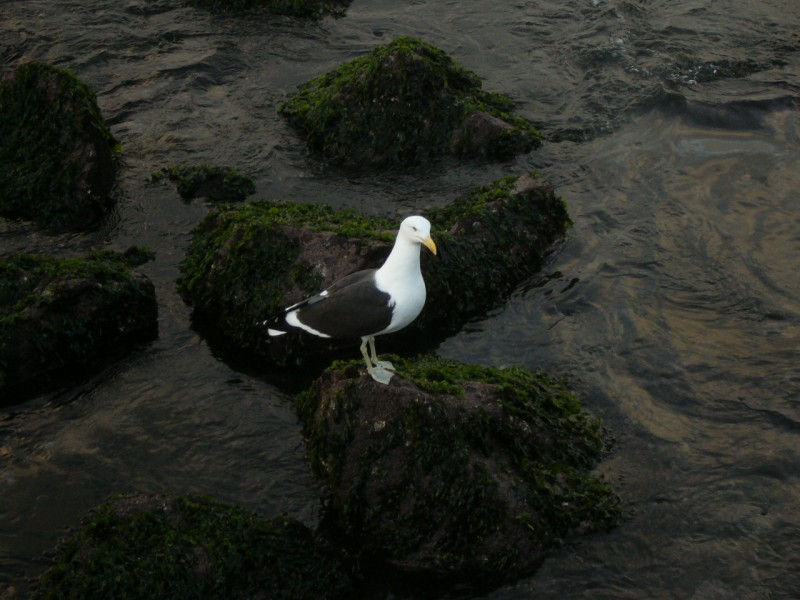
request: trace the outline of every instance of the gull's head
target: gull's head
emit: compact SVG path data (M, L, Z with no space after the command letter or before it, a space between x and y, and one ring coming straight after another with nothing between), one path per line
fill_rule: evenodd
M438 252L436 246L430 235L430 230L431 226L428 220L421 216L410 216L402 221L398 234L398 238L402 238L414 243L424 244L434 255Z

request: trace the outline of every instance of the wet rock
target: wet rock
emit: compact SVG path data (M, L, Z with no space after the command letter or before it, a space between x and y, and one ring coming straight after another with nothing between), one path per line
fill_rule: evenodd
M498 118L479 110L473 110L460 124L453 133L451 140L451 152L460 156L469 156L481 153L491 153L492 144L496 144L515 129L509 124Z
M368 55L349 62L304 84L279 110L304 136L310 151L339 166L354 169L418 164L451 153L457 156L481 156L491 159L506 159L520 152L527 152L539 144L540 135L529 121L510 113L514 103L502 94L485 92L477 75L459 66L444 52L415 38L399 37L389 44L377 47Z
M290 16L311 19L318 19L325 15L339 17L343 16L351 0L186 0L186 4L218 13L246 14L255 11L265 11L273 14Z
M615 526L620 516L617 496L591 469L608 448L609 437L598 421L585 415L576 397L554 378L517 369L502 370L461 364L430 357L408 360L391 357L399 371L388 386L375 383L358 361L336 363L295 400L307 436L308 452L315 473L331 488L325 521L326 532L360 558L366 571L378 560L416 579L467 582L479 585L504 582L532 572L554 547L575 536Z
M349 584L337 559L322 549L308 528L298 521L285 517L266 519L235 506L226 505L208 498L191 498L156 495L134 494L118 496L96 509L81 529L62 543L56 557L56 564L45 573L38 583L35 598L104 598L127 599L184 598L320 599L342 597Z
M129 352L136 344L153 338L157 332L157 307L153 283L141 273L131 270L130 266L149 259L150 255L141 249L134 248L121 255L109 251L97 252L84 259L60 259L44 256L17 254L0 259L0 403L14 403L33 393L75 381Z
M241 201L256 191L255 183L250 177L245 175L235 168L206 165L187 166L183 165L175 165L170 167L166 167L151 176L151 182L158 182L165 177L175 184L180 195L184 200L189 200L202 197L217 201Z
M554 192L549 180L533 175L503 177L493 182L473 189L445 207L428 211L439 253L436 257L422 253L422 266L428 293L428 300L418 319L396 336L412 337L436 331L455 332L470 318L483 313L495 306L511 292L540 269L554 244L561 240L571 223L565 204Z
M321 290L335 280L356 270L380 266L391 249L398 223L382 219L368 218L353 211L335 211L326 207L262 201L253 201L241 207L224 206L213 212L194 230L192 242L181 270L178 286L183 298L194 307L195 323L213 329L229 345L260 360L266 357L274 365L290 365L310 354L323 354L342 346L341 342L290 334L270 339L260 322L281 312L283 308ZM565 206L546 181L532 176L510 176L477 188L445 208L428 211L439 253L434 257L422 252L422 268L428 290L428 300L420 317L407 329L388 337L405 342L419 343L457 330L467 319L491 308L539 269L549 249L564 233L570 221Z
M347 274L349 268L382 261L394 237L389 221L368 218L353 210L335 211L325 206L263 201L252 201L240 206L224 205L211 212L194 230L192 241L181 267L178 289L185 301L194 307L193 322L212 338L221 337L225 343L261 361L272 356L281 365L292 361L291 351L301 355L305 343L314 341L293 336L291 344L280 347L272 344L262 321L280 312L286 306L319 290L326 280Z
M32 62L21 66L0 81L0 214L6 217L32 220L49 230L62 231L91 225L112 206L111 194L117 163L118 146L99 110L94 92L69 71L38 62Z

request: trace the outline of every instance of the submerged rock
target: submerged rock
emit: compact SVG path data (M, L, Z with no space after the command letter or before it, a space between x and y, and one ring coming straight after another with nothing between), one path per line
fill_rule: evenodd
M151 181L158 182L165 177L175 184L181 197L186 200L203 197L219 201L240 201L257 191L253 179L234 168L209 165L197 165L193 166L175 165L152 174Z
M110 252L97 252L84 259L62 259L24 254L16 254L0 259L0 402L16 402L30 394L85 375L130 351L135 344L153 338L157 333L157 307L154 286L147 277L129 268L151 258L146 251L134 248L121 255Z
M287 365L310 353L328 352L343 343L293 334L270 339L260 322L281 312L283 308L321 290L335 280L360 269L380 266L390 251L398 223L364 216L354 211L335 211L327 207L253 200L244 206L224 206L214 211L195 228L190 248L182 265L178 288L185 300L193 306L197 324L211 326L227 343L254 357L269 358L273 364ZM422 268L428 290L428 300L420 317L402 332L390 336L402 340L430 339L457 330L467 319L494 306L540 267L548 250L563 234L570 221L565 206L544 179L510 176L474 190L447 207L429 211L433 237L440 251L437 257L422 254Z
M311 19L318 19L325 15L331 15L337 17L343 16L346 9L352 0L185 0L186 4L218 13L246 14L255 11L266 11L273 14L290 16Z
M514 103L502 94L485 92L477 75L459 66L444 52L415 38L398 37L392 43L377 47L368 55L349 62L302 85L297 93L279 107L279 112L303 133L309 150L340 166L357 169L368 167L418 164L449 153L458 157L477 156L492 159L507 159L518 153L528 151L540 144L540 135L529 121L511 113Z
M108 210L112 204L110 196L117 164L118 146L99 110L94 92L69 71L38 62L31 62L20 67L0 82L0 214L6 217L30 219L51 230L61 231L89 225Z
M585 415L576 397L554 378L517 369L504 370L460 364L431 357L409 360L391 357L399 371L388 386L374 383L358 361L335 364L295 401L307 435L309 456L315 473L330 486L330 499L325 520L333 536L364 562L383 561L406 574L481 584L507 581L532 572L552 549L573 536L614 527L620 516L618 499L603 479L590 471L608 448L609 437L598 421Z
M296 599L341 597L349 583L338 560L319 546L309 529L299 522L286 517L266 519L237 507L222 504L210 499L134 494L118 496L95 510L84 527L61 544L54 565L39 580L35 597L43 599L74 598L154 599L159 598L231 598Z

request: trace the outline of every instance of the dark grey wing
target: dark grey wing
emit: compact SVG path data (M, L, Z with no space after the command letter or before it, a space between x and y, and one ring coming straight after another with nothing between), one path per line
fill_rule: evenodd
M377 269L368 269L355 272L341 278L333 283L327 288L318 294L304 299L286 308L284 312L288 313L305 306L311 305L327 298L332 293L347 287L353 284L360 283L366 280L370 279L374 281L374 274Z
M388 327L392 318L392 309L389 305L390 298L388 294L377 289L374 278L375 270L371 269L354 273L337 281L322 293L310 298L294 307L298 319L304 324L333 338L355 338L376 333Z

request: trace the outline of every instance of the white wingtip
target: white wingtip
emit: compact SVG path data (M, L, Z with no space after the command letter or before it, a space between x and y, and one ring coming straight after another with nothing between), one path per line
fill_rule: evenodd
M270 336L278 336L286 334L288 332L268 328L267 331Z

